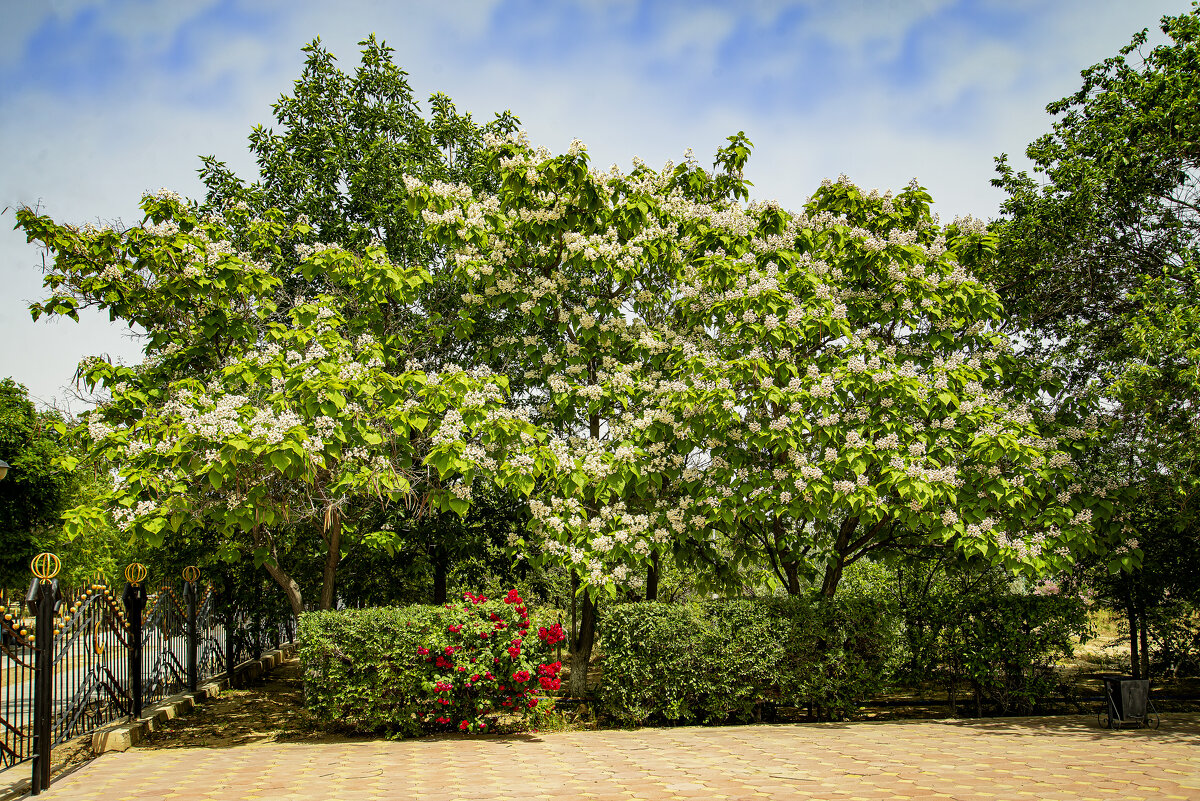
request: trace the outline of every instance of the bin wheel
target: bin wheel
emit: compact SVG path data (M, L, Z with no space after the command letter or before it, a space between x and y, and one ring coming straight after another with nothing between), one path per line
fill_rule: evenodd
M1160 717L1152 702L1148 700L1148 709L1147 714L1144 719L1143 726L1157 730L1159 727L1161 722Z

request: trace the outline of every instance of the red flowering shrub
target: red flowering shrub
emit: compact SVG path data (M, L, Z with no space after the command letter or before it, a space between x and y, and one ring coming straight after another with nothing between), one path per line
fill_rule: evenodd
M495 719L503 713L511 721L534 721L548 706L543 695L555 688L560 664L551 663L546 639L530 637L529 611L516 590L493 600L467 592L461 602L439 606L390 607L309 612L301 616L300 651L304 664L306 705L319 721L361 731L411 735L432 731L484 732L495 728Z
M461 604L449 604L443 607L441 624L420 632L427 640L412 652L424 667L423 696L419 701L424 707L416 716L425 729L456 728L463 731L483 732L493 725L495 716L501 713L522 715L537 706L540 691L558 688L557 674L560 664L540 664L525 647L523 633L529 628L528 611L515 588L501 600L491 600L481 595L465 593ZM535 684L530 681L536 671L539 681Z

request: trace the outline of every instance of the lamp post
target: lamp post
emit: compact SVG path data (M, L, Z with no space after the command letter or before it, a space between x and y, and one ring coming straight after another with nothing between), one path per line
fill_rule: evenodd
M6 462L0 459L0 481L4 478L11 466Z

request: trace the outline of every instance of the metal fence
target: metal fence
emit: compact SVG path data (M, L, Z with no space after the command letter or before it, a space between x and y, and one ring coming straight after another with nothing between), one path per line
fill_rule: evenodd
M50 786L50 752L55 745L124 719L141 717L143 708L184 690L195 690L199 683L293 639L295 618L278 605L253 596L239 602L231 588L223 592L200 584L196 567L185 568L179 592L168 584L151 593L146 585L147 569L138 563L128 566L120 596L98 575L89 586L72 591L61 590L57 579L59 560L51 554L40 554L30 566L34 575L23 607L9 608L0 623L0 770L32 760L32 795Z

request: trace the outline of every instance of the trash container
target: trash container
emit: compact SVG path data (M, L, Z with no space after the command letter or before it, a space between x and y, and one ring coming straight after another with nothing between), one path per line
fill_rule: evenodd
M1153 705L1149 698L1149 679L1137 679L1121 675L1105 675L1101 677L1104 687L1108 728L1119 728L1125 725L1146 726L1149 722L1148 711L1154 713ZM1153 715L1156 729L1157 727L1157 714Z

